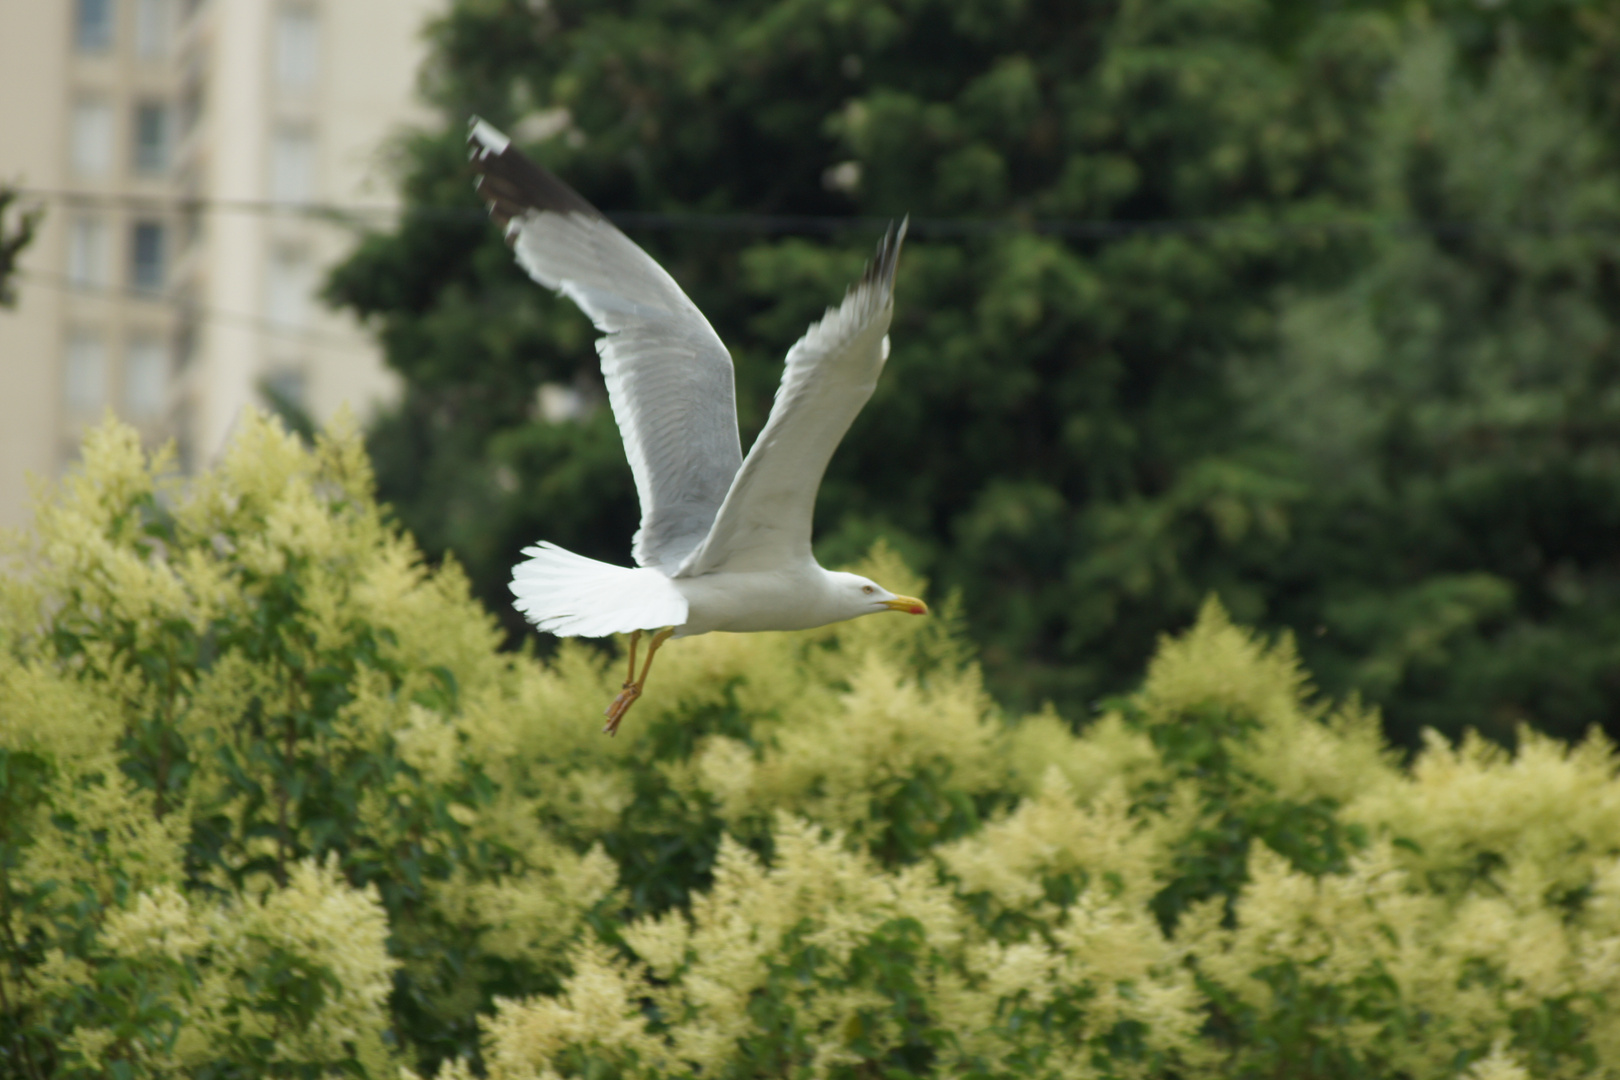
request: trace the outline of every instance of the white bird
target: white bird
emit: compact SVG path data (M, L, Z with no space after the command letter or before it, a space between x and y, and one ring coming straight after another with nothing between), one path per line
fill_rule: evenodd
M892 593L862 576L822 569L811 550L813 504L826 467L838 444L869 397L888 356L893 280L907 224L888 232L859 282L791 347L770 416L745 460L740 451L731 356L707 320L664 269L565 183L520 153L500 131L474 117L469 138L478 187L522 267L539 283L572 299L604 336L596 342L608 396L623 441L643 513L631 549L637 568L620 567L578 555L546 542L527 548L511 582L516 607L539 629L563 636L630 634L630 669L622 691L606 710L610 735L642 692L655 652L667 639L720 631L800 630L887 610L927 614L922 600ZM640 677L636 678L636 645L643 630L655 630Z

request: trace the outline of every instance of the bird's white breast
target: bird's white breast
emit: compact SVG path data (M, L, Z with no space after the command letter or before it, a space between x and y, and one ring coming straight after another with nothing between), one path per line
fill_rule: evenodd
M675 578L672 582L689 601L689 621L677 631L677 636L690 636L714 631L745 632L806 629L831 623L847 616L838 612L825 571L811 560L803 566L782 570L717 573L688 578Z

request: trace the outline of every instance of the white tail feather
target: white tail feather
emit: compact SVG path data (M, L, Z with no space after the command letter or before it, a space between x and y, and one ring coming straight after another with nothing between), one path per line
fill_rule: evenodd
M656 569L620 567L577 555L548 542L523 550L530 558L514 567L511 588L515 597L514 606L541 630L563 636L601 637L617 633L684 625L688 617L688 602L669 578Z

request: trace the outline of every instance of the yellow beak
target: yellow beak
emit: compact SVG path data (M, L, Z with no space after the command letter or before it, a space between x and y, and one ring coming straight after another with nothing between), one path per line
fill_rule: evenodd
M890 610L900 611L915 615L928 615L928 607L922 600L904 596L897 596L889 600L883 601L883 605Z

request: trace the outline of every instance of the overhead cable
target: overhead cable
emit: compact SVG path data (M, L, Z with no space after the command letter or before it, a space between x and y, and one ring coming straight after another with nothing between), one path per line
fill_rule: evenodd
M909 226L914 236L965 237L1023 232L1080 239L1104 239L1145 234L1200 235L1258 233L1304 236L1361 232L1425 236L1620 234L1620 221L1491 222L1368 216L1310 219L1223 217L1145 220L1059 219L1015 216L994 218L911 217ZM71 205L101 205L163 213L222 213L320 220L353 227L371 221L389 223L404 219L484 220L486 213L481 207L363 204L190 197L174 195L21 188L18 193L28 198ZM679 212L617 211L606 215L619 226L630 230L776 234L832 234L850 231L881 231L892 222L879 216Z

